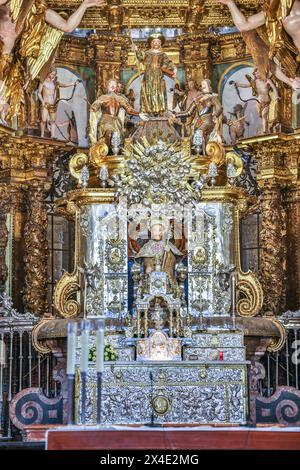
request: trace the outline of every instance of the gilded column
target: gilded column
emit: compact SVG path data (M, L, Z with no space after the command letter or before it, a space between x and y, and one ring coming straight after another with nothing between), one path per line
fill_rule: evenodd
M46 313L48 309L47 300L47 267L48 253L47 230L47 210L45 200L46 191L45 184L34 180L28 190L28 210L24 233L25 249L24 259L25 275L25 286L23 300L25 309L33 314L41 316Z
M206 33L206 35L199 33L200 34L195 34L184 37L177 38L177 43L183 48L183 59L182 61L185 67L187 77L187 80L193 80L197 83L198 87L203 79L212 79L212 62L210 52L210 39Z
M24 285L24 277L25 277L23 260L24 254L24 230L26 219L24 191L24 184L11 183L10 187L11 197L11 254L12 259L10 277L11 293L16 309L21 312L23 311L23 300L19 293L23 291Z
M194 32L200 29L201 27L201 20L203 16L205 10L204 8L205 0L190 0L189 3L189 7L187 10L185 20L185 28L186 32Z
M0 290L4 290L8 275L8 268L6 262L6 251L8 239L7 216L10 209L10 196L9 187L5 184L1 184L0 187Z
M287 224L287 291L286 308L289 310L298 310L300 306L300 182L297 183L287 188L285 196Z
M281 98L278 103L278 114L277 118L280 125L281 132L293 132L292 123L292 95L293 93L291 89L287 87L277 80L277 85L279 89L279 93Z
M109 79L113 78L117 80L121 80L121 67L126 63L127 55L130 45L130 41L128 37L126 37L115 34L114 35L108 36L91 35L89 39L89 55L93 56L93 60L96 74L96 94L105 92L107 85Z
M285 218L282 203L282 196L280 187L274 184L270 180L266 180L261 188L262 192L261 204L262 224L260 232L261 253L260 260L260 271L261 279L264 295L264 305L263 309L266 314L280 314L285 302L285 250L284 246L286 237L285 230Z
M109 3L107 11L107 18L110 29L115 33L121 33L123 24L124 16L124 9L122 4L122 0L111 0Z

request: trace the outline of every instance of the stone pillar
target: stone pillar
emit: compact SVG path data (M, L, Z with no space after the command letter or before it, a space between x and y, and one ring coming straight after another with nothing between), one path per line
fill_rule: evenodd
M268 314L280 314L285 303L285 220L282 202L282 195L279 185L273 184L271 180L266 180L261 187L262 194L261 203L262 225L260 232L261 251L260 262L260 268L261 282L264 294L264 312Z
M48 311L47 298L47 269L48 253L47 230L47 209L45 201L46 189L45 184L33 179L28 190L28 210L24 233L25 249L24 259L25 275L25 286L23 298L24 306L26 310L36 315L42 316Z

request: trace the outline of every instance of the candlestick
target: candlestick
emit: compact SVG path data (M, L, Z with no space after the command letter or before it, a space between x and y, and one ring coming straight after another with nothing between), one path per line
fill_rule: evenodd
M90 321L88 320L83 320L81 323L81 359L80 363L81 377L81 423L85 425L86 419L86 383L88 368L89 347L89 343Z
M102 380L104 369L104 333L105 321L102 319L98 319L96 322L96 360L97 382L97 424L101 424L101 413L102 391Z
M88 371L88 367L89 345L89 339L90 325L90 321L88 320L83 320L81 323L81 353L80 368L81 372L86 372Z
M231 287L232 305L232 316L233 328L235 331L236 325L236 275L234 274L232 274L231 279Z
M75 372L76 345L77 333L77 322L69 322L67 326L67 379L68 393L67 416L67 424L74 424L74 394Z
M67 325L67 375L71 375L75 374L75 361L76 349L77 327L77 322L69 322Z

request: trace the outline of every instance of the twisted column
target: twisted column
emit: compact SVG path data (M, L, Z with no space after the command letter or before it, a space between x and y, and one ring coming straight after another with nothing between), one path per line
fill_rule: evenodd
M46 189L44 184L34 180L28 190L28 210L24 233L25 249L24 259L25 277L25 286L23 300L25 309L33 314L41 316L48 310L47 297L47 266L48 256L47 227L47 209L45 201Z
M7 215L10 209L10 193L9 188L6 184L1 184L0 187L0 290L4 290L4 287L7 280L8 274L8 268L6 264L6 250L8 239L7 219Z
M262 215L262 225L260 233L261 247L260 268L261 282L264 294L264 309L265 313L279 314L285 303L285 247L285 217L282 204L282 195L279 187L273 184L267 180L262 187L261 211Z
M299 309L300 303L300 184L291 185L286 191L285 196L286 207L287 227L287 295L286 310L295 310Z

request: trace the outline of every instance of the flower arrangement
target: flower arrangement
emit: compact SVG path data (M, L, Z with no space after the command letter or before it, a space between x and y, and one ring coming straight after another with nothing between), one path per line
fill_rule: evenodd
M105 345L104 348L104 360L107 361L116 361L118 358L118 356L115 350L112 345ZM96 346L92 346L89 350L89 361L94 362L96 361Z

